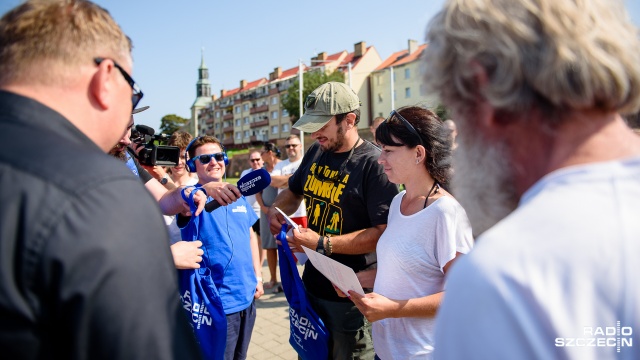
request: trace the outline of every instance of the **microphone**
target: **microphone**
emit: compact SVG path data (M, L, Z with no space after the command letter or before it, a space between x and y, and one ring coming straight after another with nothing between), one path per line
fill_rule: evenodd
M253 195L261 191L267 187L271 182L271 178L269 174L266 170L261 168L253 171L240 178L237 184L238 189L242 195L247 196ZM215 199L205 204L205 211L210 212L221 206Z

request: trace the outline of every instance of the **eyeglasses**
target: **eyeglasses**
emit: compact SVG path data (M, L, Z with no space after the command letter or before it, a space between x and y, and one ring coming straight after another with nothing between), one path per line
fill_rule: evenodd
M389 123L395 119L399 119L406 128L419 139L419 143L424 146L424 144L422 140L422 138L413 125L409 122L396 111L397 110L392 110L389 116L385 121L385 123Z
M287 144L286 143L285 148L294 148L298 146L299 145L301 144Z
M263 159L257 158L259 159L250 159L251 162L258 162L262 160Z
M213 157L217 162L223 162L225 153L223 152L218 152L220 153L208 154L203 154L195 157L194 160L197 159L199 160L201 164L205 165L209 163Z
M112 60L115 66L120 72L132 89L133 92L132 97L132 110L136 108L137 105L142 98L143 97L143 93L140 88L135 82L131 76L116 62ZM93 59L96 65L100 65L106 59L98 57Z

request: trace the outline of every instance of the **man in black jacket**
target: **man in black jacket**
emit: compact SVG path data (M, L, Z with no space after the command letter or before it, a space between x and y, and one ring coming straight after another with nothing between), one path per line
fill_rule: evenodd
M156 202L123 164L105 154L126 131L132 109L143 95L131 77L130 41L105 10L87 1L67 0L54 2L26 2L6 14L0 21L0 317L0 350L4 358L142 359L198 358L198 351L179 306L176 277L171 258L166 230Z

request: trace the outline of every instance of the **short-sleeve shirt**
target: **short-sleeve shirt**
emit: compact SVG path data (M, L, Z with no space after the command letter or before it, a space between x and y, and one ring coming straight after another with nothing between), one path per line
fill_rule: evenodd
M351 160L345 164L350 152L336 153L322 152L318 143L312 145L303 158L300 167L289 180L289 189L296 194L303 195L307 210L308 227L322 235L341 235L387 223L389 206L394 196L398 194L397 186L390 183L381 165L376 162L381 151L365 139L362 144L355 148ZM307 291L319 298L332 301L346 302L351 300L338 297L331 284L311 263L307 262L304 269L303 278ZM351 268L356 272L372 267L376 262L376 252L358 255L332 254L333 259ZM337 178L336 181L321 181L328 178ZM345 165L341 174L340 170Z
M203 244L202 248L204 252L201 266L207 266L211 271L212 277L220 295L225 314L231 314L245 309L252 303L257 281L252 259L250 229L258 218L244 197L227 206L222 206L211 212L204 211L197 217L192 217L187 225L181 229L182 240L200 240Z

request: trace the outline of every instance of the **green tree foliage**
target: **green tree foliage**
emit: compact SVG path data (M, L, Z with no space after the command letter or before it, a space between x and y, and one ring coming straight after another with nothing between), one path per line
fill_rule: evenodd
M303 101L314 90L319 86L330 81L345 83L345 76L342 72L336 71L329 73L317 70L304 73L303 84L304 84L303 93ZM287 110L293 123L295 121L300 117L299 104L299 81L297 78L293 85L289 87L282 103L283 108Z
M166 115L161 119L161 124L158 132L170 135L177 131L189 121L189 119L183 118L174 114Z
M435 112L438 117L443 121L451 118L451 115L449 111L444 105L440 103L436 107L433 111L434 112Z

